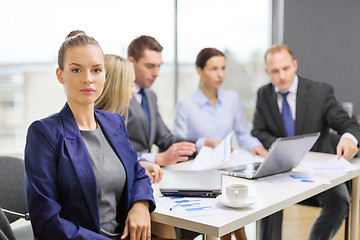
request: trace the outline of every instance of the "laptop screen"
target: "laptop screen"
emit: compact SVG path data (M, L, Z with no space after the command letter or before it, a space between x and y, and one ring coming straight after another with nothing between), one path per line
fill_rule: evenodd
M271 147L268 154L261 164L256 168L252 164L248 164L245 169L242 165L235 167L223 169L225 174L242 177L249 178L257 178L271 175L288 171L297 166L300 162L310 150L318 138L321 133L314 133L312 134L308 134L291 137L278 138Z

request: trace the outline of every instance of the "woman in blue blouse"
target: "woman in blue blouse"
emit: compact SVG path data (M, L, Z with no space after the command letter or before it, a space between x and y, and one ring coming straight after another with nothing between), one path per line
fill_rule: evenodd
M225 70L226 60L224 54L220 51L214 48L203 48L198 55L196 62L197 72L200 77L200 87L194 92L180 99L177 104L174 131L174 135L186 138L216 138L223 139L232 131L234 131L239 145L245 149L252 152L255 155L266 156L267 152L258 139L252 136L248 128L244 113L238 96L236 92L220 89L225 77ZM244 228L234 232L237 239L246 239ZM221 238L224 239L231 239L231 233Z
M124 121L120 115L112 113L94 110L94 103L103 90L105 78L104 55L101 48L95 39L88 36L82 31L74 31L69 34L59 50L56 74L59 82L64 85L67 97L67 102L61 111L46 118L33 122L28 130L25 151L25 185L27 204L35 237L40 240L45 239L61 240L66 239L117 239L151 239L150 213L155 207L150 180L138 162L136 153L129 141Z
M232 131L234 131L239 145L245 149L255 154L262 156L266 156L267 152L258 139L252 136L248 128L244 113L238 96L236 92L227 90L220 89L225 77L225 70L226 60L224 54L220 51L214 48L204 48L198 55L196 60L197 72L200 77L200 87L194 92L180 99L177 104L174 131L175 135L186 138L216 138L223 139Z

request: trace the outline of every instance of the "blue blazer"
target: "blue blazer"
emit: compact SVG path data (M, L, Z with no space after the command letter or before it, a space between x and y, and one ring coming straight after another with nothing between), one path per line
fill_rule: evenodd
M98 202L95 176L91 160L81 134L71 110L67 104L60 112L49 117L32 123L28 130L25 151L25 181L26 197L34 234L37 239L108 239L100 234L100 226ZM149 211L153 211L155 207L151 183L144 170L138 162L136 153L128 139L126 128L121 115L95 110L95 116L109 142L122 162L126 172L126 184L117 210L122 233L127 214L134 202L141 200L149 201Z

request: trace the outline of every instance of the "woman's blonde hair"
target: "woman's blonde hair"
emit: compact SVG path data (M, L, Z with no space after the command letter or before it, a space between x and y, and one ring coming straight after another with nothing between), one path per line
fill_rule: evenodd
M135 75L133 65L130 61L123 58L119 56L110 54L105 54L105 70L106 74L105 77L105 82L103 91L99 98L95 102L95 108L105 111L117 113L125 117L125 122L127 122L128 111L130 102L130 93L132 84L135 78Z

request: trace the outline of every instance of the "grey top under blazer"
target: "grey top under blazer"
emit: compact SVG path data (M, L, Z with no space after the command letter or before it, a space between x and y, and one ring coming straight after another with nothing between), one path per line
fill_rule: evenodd
M148 134L148 124L146 115L142 107L134 97L130 103L127 127L128 135L132 145L135 149L139 156L143 153L149 153L153 144L157 145L159 147L159 151L164 151L174 143L184 141L192 142L195 143L196 139L186 139L174 136L171 133L164 123L158 110L156 94L150 89L145 89L145 95L146 93L151 123L150 137Z
M329 128L334 129L341 135L347 132L351 133L359 142L360 138L360 128L355 119L350 119L348 115L343 109L337 100L335 99L333 87L328 84L313 81L299 77L296 101L296 108L295 133L298 135L316 132L322 133L313 147L312 151L331 153L335 153L336 149L330 135ZM286 136L286 134L277 102L276 93L273 85L271 83L261 87L258 91L256 109L254 117L252 134L260 140L266 148L269 148L276 138Z

